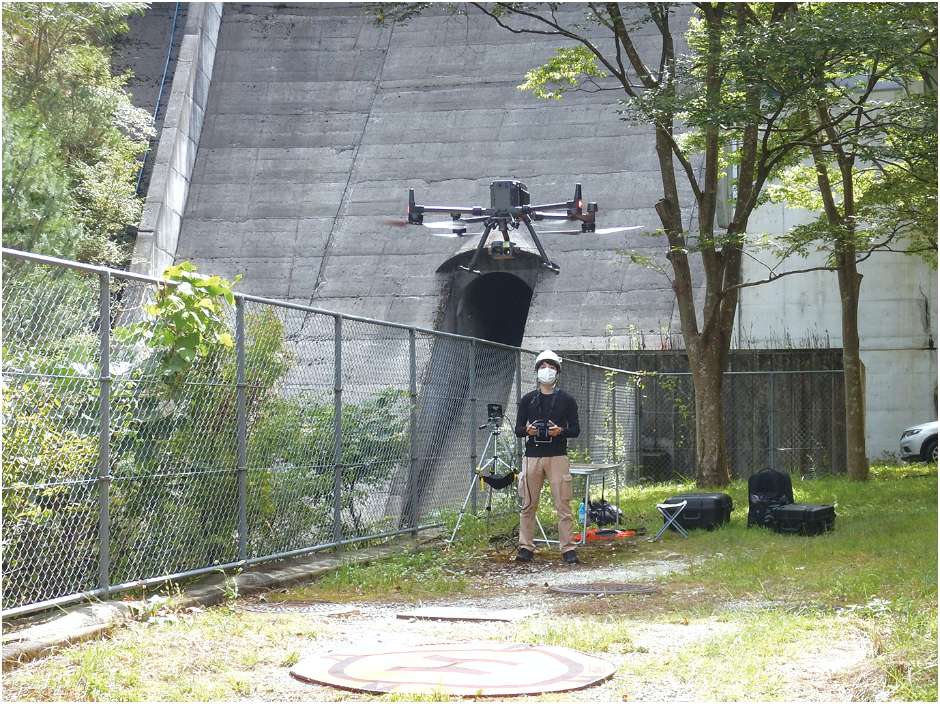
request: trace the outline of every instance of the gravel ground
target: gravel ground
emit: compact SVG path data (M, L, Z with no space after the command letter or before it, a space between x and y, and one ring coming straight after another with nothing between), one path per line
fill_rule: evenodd
M488 604L479 597L445 598L419 603L354 603L355 611L345 615L320 617L323 623L316 645L317 654L359 647L380 649L446 643L504 639L508 629L516 627L502 622L473 622L397 618L397 614L424 606L484 607ZM578 609L581 613L590 612L590 602L603 597L552 593L547 587L579 583L619 582L648 583L660 576L689 568L688 559L666 554L662 559L638 562L626 567L571 567L547 557L530 565L498 564L486 572L494 591L495 608L526 608L536 610L537 618ZM785 665L779 674L797 701L853 700L857 698L851 684L871 654L871 643L859 634L836 644L819 644L824 653L808 653L805 659ZM616 666L654 664L688 645L734 632L741 626L715 619L703 622L671 623L643 619L643 609L636 609L636 618L628 617L631 646L623 654L609 651L595 654ZM587 689L547 695L511 697L511 702L546 701L607 702L631 700L656 701L695 701L700 698L692 686L667 675L651 683L619 675ZM276 699L325 701L370 699L374 696L299 682L280 669L255 674L266 681L262 690ZM644 596L619 596L626 608L643 600ZM768 608L774 604L738 604L740 610ZM314 654L306 651L301 658Z

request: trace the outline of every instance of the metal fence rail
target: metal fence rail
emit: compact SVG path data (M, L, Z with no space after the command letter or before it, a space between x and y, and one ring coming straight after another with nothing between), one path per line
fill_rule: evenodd
M3 448L2 609L5 617L123 589L436 526L461 507L478 463L485 461L487 404L503 404L507 431L515 422L517 399L534 386L534 352L465 337L239 294L225 314L234 347L217 346L172 386L164 382L155 350L119 334L129 324L151 321L146 306L163 282L148 277L3 249ZM695 474L694 398L689 374L640 374L566 359L561 383L579 404L582 435L568 444L575 461L620 462L627 482L668 480ZM805 474L845 471L841 372L762 372L727 372L724 386L729 462L738 478L764 466ZM509 432L501 435L500 456L518 464L522 446ZM474 489L471 509L480 506Z
M234 347L216 346L171 386L164 382L156 350L119 334L128 325L151 320L146 307L163 282L139 275L3 249L3 524L2 541L3 615L7 617L122 589L435 526L460 507L487 441L487 403L503 404L506 427L515 424L516 398L533 386L534 352L465 337L243 295L225 312ZM638 477L637 378L635 373L567 361L562 383L581 406L582 436L570 446L581 460L623 462L629 477ZM510 441L508 454L518 457L520 445Z

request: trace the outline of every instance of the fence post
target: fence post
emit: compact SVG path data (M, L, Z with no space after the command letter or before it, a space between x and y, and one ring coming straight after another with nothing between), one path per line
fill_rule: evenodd
M837 450L836 439L836 425L834 421L835 416L833 411L835 399L835 373L830 371L829 374L829 423L830 451L829 473L833 475L836 474L836 454Z
M111 323L110 300L110 273L102 270L99 274L99 343L100 364L99 373L99 458L97 482L98 500L99 586L107 597L110 584L110 527L109 502L111 478L110 467L110 390L111 386L110 363L110 329Z
M516 386L517 394L516 403L522 396L522 350L517 350L516 354L517 358L516 371ZM521 474L523 470L523 439L516 437L516 448L517 466Z
M584 441L583 446L587 451L587 461L590 462L595 459L591 457L593 440L591 419L592 415L591 390L591 367L584 367L585 373L585 386L586 392L583 413L585 421L584 424Z
M471 511L475 516L477 512L477 483L473 481L477 465L477 443L475 419L475 411L476 399L475 395L476 375L476 343L475 339L471 339L470 344L470 372L469 395L469 423L471 460L470 477L472 484L472 492Z
M241 562L247 559L248 528L247 515L247 414L246 391L245 348L244 299L239 296L235 298L236 314L236 328L235 332L236 350L236 403L237 483L237 508L238 558Z
M616 401L617 377L611 371L611 431L612 435L611 454L611 461L616 463L618 454L617 449L618 433L617 435ZM615 470L615 505L619 510L620 494L621 471L622 467L618 466ZM620 514L617 512L617 526L620 527Z
M613 381L611 385L611 462L617 462L617 429L616 406L616 377L612 377Z
M410 407L409 430L409 474L412 478L416 476L417 458L417 382L416 359L416 333L412 327L409 331L409 389ZM414 528L419 524L418 517L414 516ZM413 531L412 535L417 535L417 531Z
M342 540L341 517L342 489L342 316L336 315L334 319L334 480L333 485L334 495L333 518L333 534L334 542L338 543Z
M646 384L651 384L653 377L640 377L635 382L635 453L634 474L633 479L637 484L643 475L643 450L642 446L643 440L643 391ZM673 449L673 458L676 452Z
M769 445L769 453L770 455L769 462L771 469L776 470L776 452L775 447L776 443L775 420L776 407L775 400L775 374L770 371L769 408L769 434L770 438Z

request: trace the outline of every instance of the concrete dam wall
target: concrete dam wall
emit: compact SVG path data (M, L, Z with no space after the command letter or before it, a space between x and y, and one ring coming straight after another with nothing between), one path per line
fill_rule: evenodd
M620 121L615 93L572 93L561 101L542 101L517 89L525 71L548 59L559 44L553 37L513 36L482 15L456 16L439 7L403 26L376 27L364 5L224 5L209 95L176 255L222 275L243 274L243 291L354 314L451 331L484 333L501 327L498 320L468 321L456 312L469 275L443 265L477 241L433 238L425 228L391 226L389 219L404 219L408 188L415 188L418 203L489 205L489 182L510 177L527 183L533 202L556 202L570 199L576 182L583 183L585 200L599 202L599 226L640 225L654 230L658 222L653 207L661 192L650 128ZM515 277L533 290L520 333L519 315L500 340L537 348L548 343L563 349L602 349L626 340L629 329L677 330L670 287L665 277L625 261L626 247L656 253L656 242L639 234L545 236L544 247L561 268L559 276L539 267L536 258L524 255L507 265L483 258L482 271L508 271L512 276L488 281L486 299L468 306L499 318L517 297ZM656 50L655 36L640 48ZM561 9L575 17L580 9Z

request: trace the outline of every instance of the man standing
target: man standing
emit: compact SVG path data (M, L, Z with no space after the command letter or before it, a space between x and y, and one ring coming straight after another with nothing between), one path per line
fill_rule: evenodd
M519 493L522 504L520 519L518 561L530 562L535 554L534 533L540 493L546 477L550 486L554 505L558 518L559 543L562 556L566 563L575 564L579 562L572 539L571 483L570 462L567 456L567 438L576 438L580 433L577 404L572 396L557 388L558 376L561 371L561 358L551 350L545 350L536 357L535 369L538 381L537 389L525 395L519 400L515 430L517 437L526 437L524 468L519 483Z

